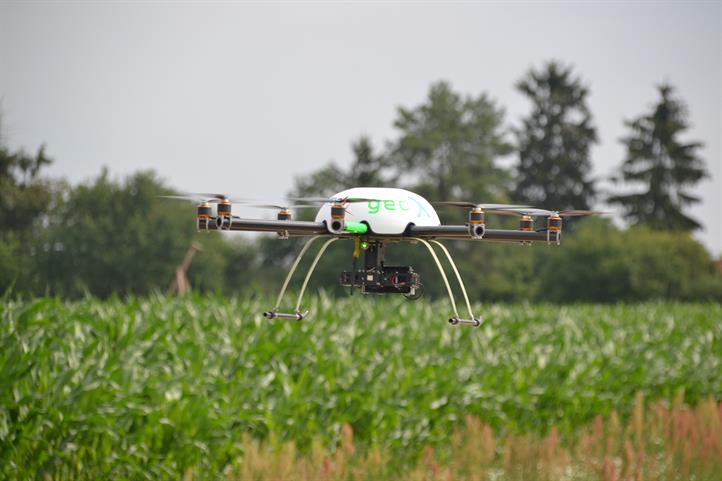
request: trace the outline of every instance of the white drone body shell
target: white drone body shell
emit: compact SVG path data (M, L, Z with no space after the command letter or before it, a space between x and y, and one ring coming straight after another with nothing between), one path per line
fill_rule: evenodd
M360 187L341 191L330 198L362 198L379 199L378 201L356 202L349 203L346 207L345 222L366 222L373 233L387 235L402 235L410 224L418 226L440 226L440 220L435 210L427 200L417 194L404 189L371 187ZM328 227L332 224L331 203L325 203L319 210L315 218L315 222L325 222Z

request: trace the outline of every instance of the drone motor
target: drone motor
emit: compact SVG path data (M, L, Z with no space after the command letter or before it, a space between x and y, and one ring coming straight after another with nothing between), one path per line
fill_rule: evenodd
M534 231L534 221L532 217L528 215L522 215L519 222L519 230L523 231L530 232Z
M283 208L285 209L280 210L277 215L277 220L284 221L288 221L292 220L292 214L289 210L288 208Z
M335 233L340 233L344 231L345 225L345 220L346 209L344 204L340 202L334 202L331 207L331 219L330 230Z
M230 200L228 198L224 198L219 200L217 207L217 224L220 229L230 229L232 222L232 208Z
M202 225L207 231L208 221L212 214L212 208L209 203L205 201L197 205L197 229L200 230Z
M468 224L469 228L469 233L473 239L479 239L483 238L485 231L485 218L483 210L480 206L476 206L469 211L469 220Z
M555 231L560 232L562 228L562 219L559 214L555 212L550 215L547 219L547 229L550 231Z

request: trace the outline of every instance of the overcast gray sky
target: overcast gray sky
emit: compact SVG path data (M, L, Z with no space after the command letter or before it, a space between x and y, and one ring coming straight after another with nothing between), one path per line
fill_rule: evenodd
M507 109L507 123L515 126L530 107L512 85L531 67L553 58L572 64L591 89L590 101L601 143L592 150L596 176L607 177L625 155L618 140L625 132L621 121L648 111L657 98L655 84L669 80L688 104L692 126L686 139L702 141L711 177L696 190L705 201L691 211L706 227L698 236L716 256L722 253L722 2L699 3L625 2L606 4L582 2L419 4L241 3L55 3L0 2L0 91L5 139L10 146L34 149L44 142L55 161L50 173L77 182L95 177L106 164L116 176L151 167L180 190L228 192L247 197L283 197L295 178L334 159L343 166L351 162L350 141L366 132L378 147L396 135L392 126L397 105L414 106L423 101L431 83L444 78L462 93L487 92Z

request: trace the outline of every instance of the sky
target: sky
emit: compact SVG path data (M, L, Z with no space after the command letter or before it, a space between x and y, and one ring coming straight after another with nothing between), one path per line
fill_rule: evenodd
M657 99L656 85L669 81L688 106L691 127L683 139L701 141L710 177L694 189L704 201L689 210L705 227L696 235L715 256L722 253L722 2L466 2L462 3L404 2L341 3L319 2L249 3L227 2L0 2L0 93L4 142L11 147L33 151L44 143L54 162L47 173L76 183L93 179L105 165L118 177L143 169L153 169L175 189L192 192L221 192L258 199L279 200L292 186L295 178L333 161L345 167L352 161L350 142L365 133L379 149L398 136L392 125L398 106L413 107L423 102L432 82L445 79L460 93L475 95L486 92L506 109L506 125L516 126L531 107L513 85L531 68L553 59L569 64L591 91L588 100L601 141L592 150L595 177L608 179L625 156L619 140L626 132L623 121L648 112Z

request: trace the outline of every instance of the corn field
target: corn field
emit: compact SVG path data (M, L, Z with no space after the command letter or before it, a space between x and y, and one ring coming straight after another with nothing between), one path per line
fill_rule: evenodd
M0 479L431 479L720 479L720 409L717 403L722 397L722 305L657 303L630 305L478 305L485 322L479 329L448 326L448 304L385 298L331 298L321 293L308 300L313 316L305 321L267 321L260 316L273 300L206 296L67 301L50 298L25 301L5 299L0 308Z

